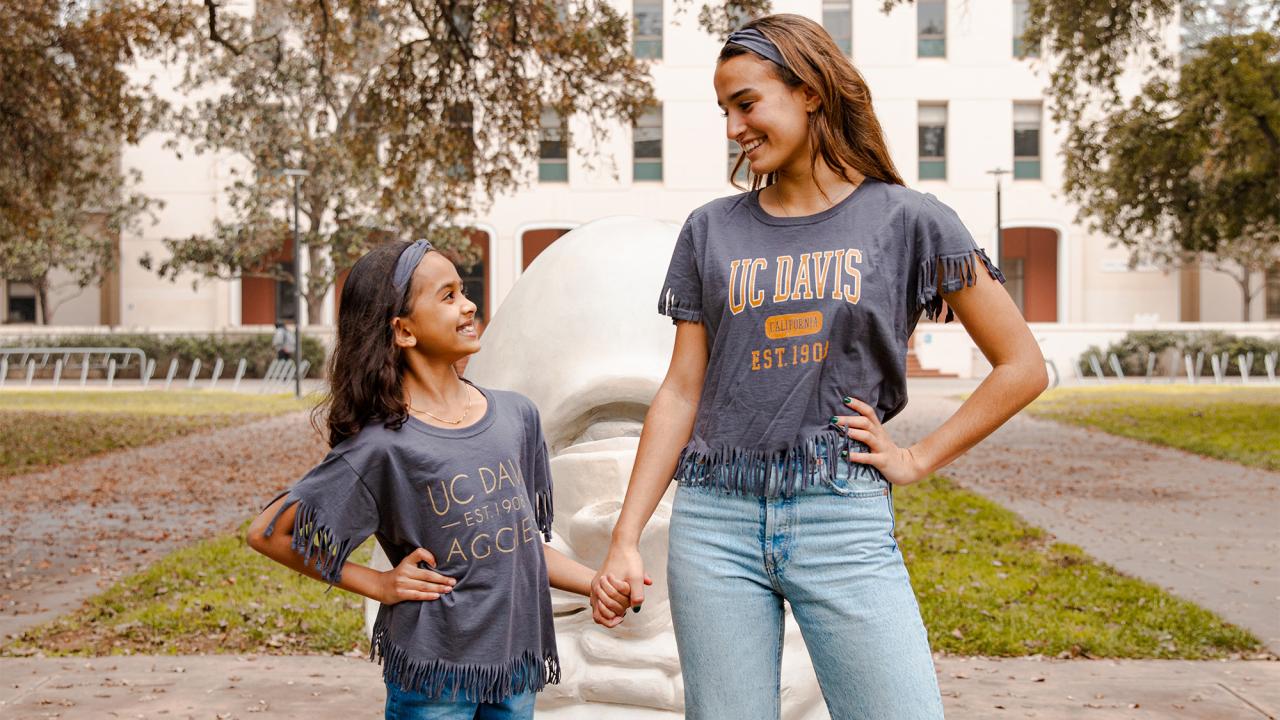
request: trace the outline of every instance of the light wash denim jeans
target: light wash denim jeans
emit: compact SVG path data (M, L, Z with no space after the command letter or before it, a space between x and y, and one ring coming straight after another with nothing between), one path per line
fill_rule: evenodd
M385 710L385 720L531 720L534 716L534 710L537 693L532 691L512 696L498 703L484 703L470 702L461 698L455 700L432 697L423 693L402 690L394 683L388 683Z
M792 497L772 498L732 495L713 488L682 486L677 490L671 521L668 577L670 601L685 687L686 717L690 720L774 720L780 716L780 674L784 624L783 600L790 604L810 654L828 710L834 720L934 720L944 716L927 636L903 560L893 536L892 488L874 468L840 462L834 477L821 471L822 481Z

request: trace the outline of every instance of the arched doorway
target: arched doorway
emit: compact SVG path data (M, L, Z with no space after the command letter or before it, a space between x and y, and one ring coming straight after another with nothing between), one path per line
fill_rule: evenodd
M523 232L520 237L522 256L521 272L527 268L533 261L540 254L558 239L572 229L568 227L544 227L530 229Z
M1001 234L999 266L1006 277L1006 289L1028 322L1058 322L1058 255L1059 235L1056 230L1040 227L1005 228Z

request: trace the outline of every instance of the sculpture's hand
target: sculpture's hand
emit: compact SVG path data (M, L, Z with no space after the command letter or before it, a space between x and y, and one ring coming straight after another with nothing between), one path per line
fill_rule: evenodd
M600 625L611 628L617 626L625 617L626 608L631 607L637 613L644 600L644 587L653 583L644 571L643 560L637 547L622 547L612 543L605 560L592 582L593 619Z
M858 415L837 417L832 420L843 429L849 437L868 446L870 452L860 453L849 453L846 459L850 462L871 465L879 469L884 478L894 485L907 485L923 479L928 473L917 461L910 449L897 446L884 428L873 408L867 404L855 398L845 397L843 402Z

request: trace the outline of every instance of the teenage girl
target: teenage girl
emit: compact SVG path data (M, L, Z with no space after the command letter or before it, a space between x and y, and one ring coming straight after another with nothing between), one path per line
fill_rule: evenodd
M670 525L669 596L683 674L688 719L777 718L780 712L780 670L785 600L799 624L832 718L924 720L943 716L928 640L893 531L892 490L919 481L975 445L1038 395L1048 383L1041 354L1018 309L1000 285L1001 275L951 209L932 196L907 189L892 162L864 80L819 24L798 15L775 15L752 21L731 36L719 56L713 84L730 139L739 143L754 178L752 191L714 201L692 213L680 232L657 308L677 324L672 362L646 419L631 480L605 562L592 584L601 599L628 586L633 609L644 600L640 534L673 477L679 484ZM955 313L994 369L951 418L914 446L897 446L884 424L906 406L906 346L920 316L950 319ZM598 601L593 613L600 624L615 626L625 615Z
M295 570L381 602L372 637L372 656L381 659L387 688L386 717L410 720L494 720L532 717L536 691L560 678L548 585L588 595L593 572L543 544L552 527L552 484L537 408L522 395L476 387L458 376L453 364L480 349L473 318L477 307L465 297L455 266L425 241L387 244L370 251L353 266L342 293L326 418L331 453L290 490L277 497L250 526L248 543L258 551ZM381 573L346 559L372 533L395 568ZM609 601L619 611L627 599L621 594Z

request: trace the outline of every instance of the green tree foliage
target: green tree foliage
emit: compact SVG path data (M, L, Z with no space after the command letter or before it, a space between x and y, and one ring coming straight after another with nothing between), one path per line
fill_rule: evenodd
M37 289L39 319L46 323L54 316L48 293L54 268L62 269L83 289L115 262L115 236L143 219L150 202L131 188L137 177L119 172L119 143L135 143L154 123L157 109L148 88L129 77L128 66L142 57L163 52L185 29L183 13L160 0L28 0L0 4L0 112L0 216L0 277L31 282Z
M1080 204L1082 220L1129 248L1135 261L1150 260L1170 267L1202 256L1234 277L1241 286L1246 321L1250 301L1259 288L1251 286L1251 276L1280 260L1280 37L1260 30L1244 34L1231 34L1210 38L1188 58L1175 78L1156 77L1125 106L1097 121L1079 120L1075 132L1087 140L1067 147L1066 194Z
M227 190L231 212L208 234L166 241L172 255L156 268L169 278L188 269L212 278L254 274L292 281L289 269L274 262L289 237L290 182L279 173L290 166L309 173L301 184L301 227L310 267L303 284L309 306L315 307L341 271L373 243L388 237L427 237L465 266L476 258L456 222L483 211L491 198L519 187L537 153L542 107L587 119L590 135L602 135L609 119L634 119L653 98L646 67L630 54L627 19L603 0L562 3L551 0L456 1L452 0L266 0L251 18L233 13L214 0L206 0L205 34L185 48L190 60L184 89L192 92L225 89L176 113L175 130L197 141L198 150L225 152L246 160Z

